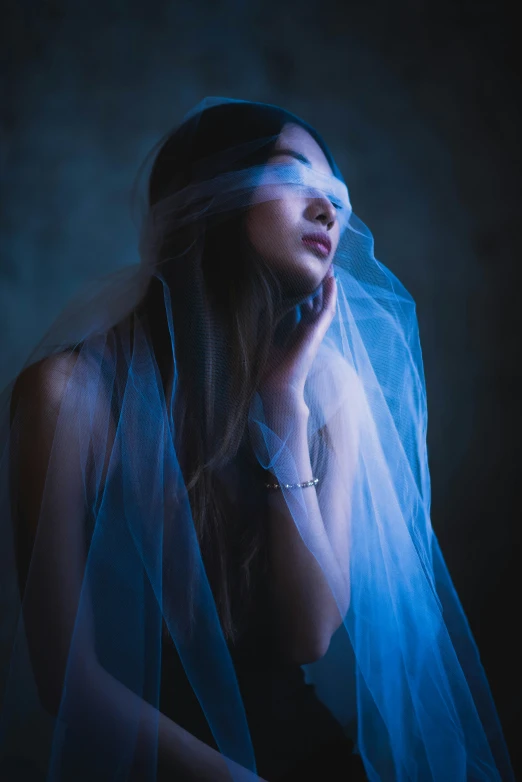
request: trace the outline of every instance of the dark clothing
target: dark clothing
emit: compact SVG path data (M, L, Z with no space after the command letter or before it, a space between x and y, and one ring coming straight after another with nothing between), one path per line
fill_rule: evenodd
M352 755L353 744L346 736L340 724L316 695L314 686L306 683L304 671L299 664L285 662L276 645L271 604L266 592L262 588L256 592L255 611L250 612L244 631L236 643L229 646L244 704L259 775L270 782L289 782L308 779L327 780L331 778L327 769L335 767L346 780L367 779L348 771L360 761ZM163 655L160 710L191 733L215 749L217 748L200 705L189 683L177 652L172 643L164 642Z
M298 665L280 665L268 668L236 666L236 672L254 748L259 774L271 782L290 769L296 760L331 740L348 742L339 723L317 697L311 684L306 684L303 669ZM174 646L165 644L162 672L160 710L190 733L216 749L216 745L200 705L189 683L178 655Z
M293 780L294 767L302 764L307 773L314 768L318 780L331 778L321 775L321 769L326 773L326 768L346 769L344 777L349 780L348 769L357 765L357 758L352 756L352 744L345 735L341 726L315 694L314 685L306 684L303 669L297 664L273 664L269 667L250 666L236 662L236 672L253 744L259 774L270 782ZM176 650L171 644L164 644L160 709L167 716L204 742L217 749L200 705L188 681ZM366 779L354 774L353 779ZM314 779L313 775L299 778Z

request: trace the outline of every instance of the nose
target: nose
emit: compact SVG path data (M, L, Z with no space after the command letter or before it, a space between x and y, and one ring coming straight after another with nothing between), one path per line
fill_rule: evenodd
M326 227L329 232L332 229L336 222L337 216L335 208L329 199L322 195L311 199L308 204L306 211L306 217L312 221L317 222Z

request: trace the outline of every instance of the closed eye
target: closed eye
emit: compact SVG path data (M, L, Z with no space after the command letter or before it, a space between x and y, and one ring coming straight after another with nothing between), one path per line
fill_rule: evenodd
M279 150L274 150L271 157L280 156L288 156L292 157L302 163L308 167L312 167L310 160L300 153L294 150L288 149L281 149Z
M284 156L288 156L292 157L302 163L308 167L313 168L310 160L300 153L294 150L288 149L281 149L279 150L274 150L270 157ZM344 208L342 203L339 202L335 197L331 195L325 196L329 199L336 210L341 210Z

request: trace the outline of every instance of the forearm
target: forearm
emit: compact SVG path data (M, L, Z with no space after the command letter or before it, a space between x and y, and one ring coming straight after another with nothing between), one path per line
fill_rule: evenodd
M296 656L320 657L327 649L332 635L339 625L348 606L348 578L340 568L321 513L316 487L309 487L299 490L301 497L295 497L296 490L269 490L270 552L274 601L285 645ZM269 425L282 433L288 426L292 429L284 450L284 482L291 482L288 464L293 462L299 483L313 478L307 435L308 410L303 403L294 402L291 411L278 408L277 413L268 408ZM269 474L276 483L281 473L276 464ZM295 521L303 529L304 541Z
M71 721L74 731L79 731L95 752L97 745L104 754L119 753L128 748L129 739L136 742L130 779L136 782L145 777L145 770L149 769L157 748L157 763L158 781L183 780L187 782L241 782L251 782L262 779L241 766L230 761L226 762L223 755L191 734L132 691L96 663L91 666L88 674L83 676L74 694L75 709ZM233 778L229 766L235 771Z

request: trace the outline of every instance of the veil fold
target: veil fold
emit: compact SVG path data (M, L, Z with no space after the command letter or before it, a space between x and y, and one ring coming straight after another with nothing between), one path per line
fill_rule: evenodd
M339 610L340 623L324 655L302 666L306 680L355 746L370 782L508 781L514 779L496 711L472 635L442 556L430 519L430 480L426 445L427 398L415 302L396 276L374 257L372 234L353 214L345 182L335 165L332 176L321 175L296 161L267 165L262 155L269 136L247 141L239 137L226 145L218 142L192 165L188 176L150 205L149 193L141 192L140 262L92 283L69 305L1 394L0 507L0 776L7 780L156 780L166 728L160 708L166 643L176 652L215 746L234 781L258 779L257 755L232 645L222 627L223 605L217 600L211 548L195 524L193 494L181 446L191 427L178 412L195 399L195 378L185 378L178 307L195 320L190 336L213 335L214 317L206 299L184 283L190 270L201 269L210 240L209 224L218 232L241 211L291 189L300 197L326 196L337 204L342 235L333 261L338 292L335 315L307 377L308 439L314 476L300 476L292 448L292 420L283 418L275 432L258 391L252 395L244 423L245 438L255 474L275 477L301 539L320 568ZM224 383L215 389L226 409L202 411L201 427L220 446L220 418L235 414L225 350L223 364L211 369ZM210 97L186 115L177 136L196 140L202 122L243 102ZM162 325L161 355L170 357L171 376L165 377L154 330L141 303L154 286L154 315ZM244 535L263 525L262 501L252 494ZM283 301L298 321L318 290ZM322 525L309 514L308 492L316 492ZM226 483L232 504L240 499L240 486ZM317 487L284 488L318 476ZM201 382L206 383L209 357L201 354ZM167 261L157 263L159 247L167 248ZM209 459L208 480L218 480Z

